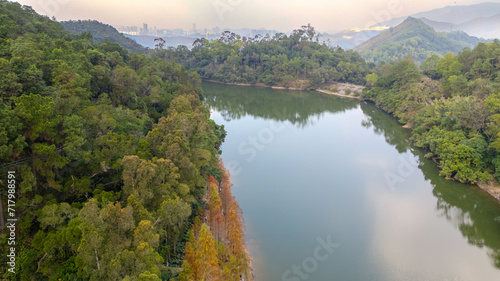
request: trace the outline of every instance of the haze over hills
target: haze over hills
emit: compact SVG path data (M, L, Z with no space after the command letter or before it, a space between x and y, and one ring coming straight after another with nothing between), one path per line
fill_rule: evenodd
M483 3L479 4L462 6L449 6L429 11L413 14L412 17L421 19L424 23L432 27L439 32L444 32L463 31L472 36L488 39L500 38L500 3ZM371 29L351 29L333 33L323 34L321 40L332 47L339 46L345 49L350 49L355 47L375 36L381 33L387 28L396 26L402 23L408 17L398 17L376 24ZM373 29L379 27L379 30Z
M457 31L449 33L441 32L437 32L430 26L426 24L420 19L410 17L402 23L374 37L353 49L359 52L369 62L380 63L382 60L387 62L405 58L408 54L412 56L415 61L422 62L428 57L434 54L443 55L450 52L455 54L466 47L473 48L480 42L485 40L470 36L463 32Z
M96 42L101 42L105 39L119 43L126 48L133 51L142 52L141 47L154 49L154 39L160 37L165 40L165 47L176 47L180 45L186 45L189 49L197 38L204 38L211 40L219 38L222 31L227 30L246 37L252 37L258 34L264 36L268 34L272 36L280 31L273 30L241 28L237 29L225 28L215 28L208 31L199 29L189 31L175 30L175 32L159 34L121 34L113 27L93 21L71 21L62 23L71 33L79 33L90 30ZM427 25L432 27L436 32L446 32L463 31L472 36L484 38L500 38L500 3L482 3L477 5L459 6L451 6L424 12L416 13L412 17L419 18ZM380 23L368 29L355 28L338 32L323 33L319 38L319 42L334 47L338 46L344 49L354 48L376 36L384 32L387 28L396 26L404 21L404 16ZM465 45L459 44L450 52L456 52ZM461 35L465 41L470 43L466 46L473 47L470 42L474 42ZM366 47L359 47L363 52ZM394 37L391 41L398 41ZM389 55L385 57L398 57ZM428 50L433 51L435 47ZM283 32L289 34L291 32ZM371 46L371 43L366 46Z
M385 31L385 30L390 27L378 26L367 29L353 29L337 32L331 34L325 33L321 34L320 41L330 46L335 47L339 46L344 49L349 49L353 48L375 36Z
M465 32L470 35L482 38L491 39L500 38L500 14L489 17L484 17L476 18L467 22L458 25L450 23L433 21L426 18L419 18L427 24L434 28L437 31L447 32L458 31L456 30Z
M195 40L199 38L204 38L208 40L211 40L220 38L222 32L227 30L239 35L249 37L253 37L259 34L263 36L267 34L271 37L280 32L276 30L270 30L262 28L258 29L241 28L237 29L231 28L223 28L223 29L216 27L209 31L205 30L198 30L189 32L181 30L164 30L164 34L122 34L126 37L134 40L141 45L152 49L155 48L153 39L161 37L165 40L165 47L176 47L180 45L184 45L190 49Z
M176 47L180 45L185 45L190 49L193 43L196 39L195 37L183 36L161 36L165 41L165 47ZM123 34L123 36L135 41L142 46L146 48L155 49L155 44L154 40L159 37L148 35L135 35Z
M476 18L465 23L458 25L457 29L478 37L489 38L500 38L500 13L490 17L484 17Z
M126 49L133 52L143 52L145 51L144 47L139 44L135 41L131 39L126 37L122 34L118 32L115 28L110 25L106 24L93 20L86 20L82 21L81 20L77 21L64 21L60 22L66 30L73 34L80 34L86 32L91 32L94 42L98 43L102 43L106 39L112 42L116 42Z
M411 15L411 17L422 19L427 24L433 27L437 31L445 31L447 32L460 30L465 32L472 36L481 37L488 39L495 38L500 38L500 3L480 3L480 4L461 6L451 6L418 13ZM398 17L377 24L377 26L396 26L403 22L406 17Z

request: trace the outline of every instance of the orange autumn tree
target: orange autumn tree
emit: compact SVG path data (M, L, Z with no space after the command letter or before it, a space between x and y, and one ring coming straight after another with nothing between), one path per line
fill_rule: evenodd
M231 190L232 185L230 179L230 175L228 170L226 170L221 161L219 164L218 168L223 172L221 184L221 196L220 194L223 211L224 210L228 210L229 205L234 199Z
M180 274L180 280L187 281L196 281L200 280L207 281L222 281L222 273L217 255L216 246L214 239L206 224L203 224L199 233L199 237L197 241L194 234L191 230L190 239L186 245L185 253L185 257L183 265L183 270Z
M241 276L242 277L246 276L245 280L250 280L249 263L249 259L246 253L246 248L243 239L243 221L242 212L235 198L232 194L231 189L232 185L230 179L230 174L228 170L226 170L221 161L219 164L219 169L223 172L221 186L221 199L222 207L224 210L224 217L226 230L224 243L227 249L226 254L223 259L225 265L224 268L224 273L226 280L235 281L239 281Z
M221 199L219 195L219 185L217 181L211 175L208 180L208 190L209 194L208 195L209 199L208 206L208 217L209 217L208 221L210 229L216 240L216 241L220 241L222 237L221 238L224 228L224 221L223 216Z
M189 241L186 243L184 260L182 266L183 271L179 275L179 280L186 281L195 281L196 275L199 271L197 267L196 258L197 241L194 234L193 230L189 230Z
M183 269L179 276L181 281L207 281L212 280L239 281L243 280L248 281L252 281L252 275L250 269L250 258L247 253L243 238L244 233L242 212L231 191L232 186L229 173L220 162L219 168L223 172L220 184L215 178L211 176L207 179L207 192L204 198L206 205L206 209L200 212L200 216L204 213L205 221L208 225L203 224L199 217L195 218L194 225L191 232L189 241L186 245Z
M249 274L248 269L248 261L243 240L242 219L241 210L236 201L234 200L230 203L226 218L227 230L227 238L228 260L226 263L225 273L229 271L229 280L240 280L240 276L246 276Z

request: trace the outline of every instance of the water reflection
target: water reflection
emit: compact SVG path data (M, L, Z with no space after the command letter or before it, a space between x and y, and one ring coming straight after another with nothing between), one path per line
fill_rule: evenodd
M309 126L314 124L314 117L321 118L324 113L341 113L354 108L360 103L349 99L341 99L339 98L307 91L298 91L276 90L268 88L245 87L225 85L222 88L220 84L204 82L203 86L204 90L205 104L212 108L215 108L223 117L225 121L237 120L249 115L275 121L287 121L302 128Z
M371 104L362 103L361 107L367 116L362 125L367 128L372 128L375 133L384 136L387 143L394 146L401 153L411 151L419 160L419 168L422 172L426 180L429 181L433 188L432 193L436 198L436 208L437 214L452 223L467 240L469 244L476 246L480 248L484 247L488 248L489 255L495 267L500 269L500 221L497 219L500 215L500 207L496 201L487 194L476 187L449 181L439 176L439 171L435 163L423 157L423 152L419 149L412 146L409 140L410 133L409 130L402 128L400 124L389 115L381 111Z
M294 257L302 258L309 253L307 246L304 253L292 247L305 241L308 234L320 235L323 230L336 234L343 245L338 256L332 257L331 268L321 268L313 280L330 280L333 275L337 280L497 280L500 273L500 222L494 219L500 216L500 206L485 193L471 186L448 181L441 177L435 163L423 157L423 153L409 142L410 131L404 128L393 118L369 103L303 91L281 91L263 88L229 86L204 82L205 103L223 116L224 121L231 123L230 140L223 149L228 159L239 160L246 172L237 179L248 185L246 190L240 188L241 202L251 227L260 235L253 237L260 242L268 276L277 277L262 280L277 280L283 271L294 263ZM282 133L251 163L245 160L246 155L238 151L238 144L247 138L250 128L256 131L267 123L257 119L266 119L296 125L292 129ZM414 173L396 190L389 189L383 175L385 171L397 169L399 156L416 158L418 163ZM276 245L292 240L290 247L280 248ZM275 214L282 214L277 221Z

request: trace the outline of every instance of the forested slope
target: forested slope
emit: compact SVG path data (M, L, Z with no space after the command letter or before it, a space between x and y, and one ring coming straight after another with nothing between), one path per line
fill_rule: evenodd
M60 22L66 30L67 30L72 34L78 35L83 33L90 32L95 43L102 43L106 40L120 44L124 48L132 52L138 52L143 53L147 50L134 40L125 36L117 31L114 27L94 20L80 20L76 21L66 21Z
M184 277L190 274L187 268L192 260L197 265L208 259L213 262L213 255L198 254L184 262L184 249L186 240L194 248L193 235L198 238L210 254L217 250L223 253L214 258L221 273L217 278L230 280L248 271L248 257L241 253L242 239L220 241L225 237L242 236L241 213L230 193L229 177L219 162L219 147L225 136L224 130L209 119L209 113L200 101L200 80L198 75L187 71L180 65L164 61L153 54L148 57L142 54L128 52L115 42L94 43L88 33L71 35L58 23L38 15L29 7L0 0L0 88L1 93L0 116L0 179L5 183L8 171L15 172L15 214L11 217L4 204L2 210L0 243L4 254L9 247L15 247L16 256L15 275L7 270L6 256L2 255L0 271L4 280L166 280L177 275L184 263ZM206 225L199 223L189 232L196 216L203 216L206 208L219 220L228 221L228 227L208 234ZM6 216L19 219L15 229L16 245L7 246ZM213 192L215 184L224 185L223 203L230 218L222 215L222 211L209 199L218 197ZM197 275L206 280L220 280L205 274ZM5 202L6 190L2 189L0 201ZM210 179L211 187L207 188L206 179ZM212 192L210 198L205 195L208 189Z
M395 115L403 123L407 123L413 128L412 137L416 144L428 152L426 156L438 162L441 169L441 176L462 182L475 183L479 180L483 181L494 178L500 181L500 42L497 40L491 43L480 43L473 50L466 48L457 55L448 54L441 58L435 55L427 59L419 70L410 57L393 63L379 65L375 73L368 75L368 86L363 93L363 97L374 101L383 109Z
M470 36L465 33L460 31L450 32L437 32L430 26L426 24L420 19L409 17L404 22L397 26L389 29L354 48L354 50L359 52L367 61L375 63L395 61L399 59L403 59L410 54L415 62L423 63L426 59L434 54L443 55L450 52L456 54L466 47L473 48L480 42L485 40Z

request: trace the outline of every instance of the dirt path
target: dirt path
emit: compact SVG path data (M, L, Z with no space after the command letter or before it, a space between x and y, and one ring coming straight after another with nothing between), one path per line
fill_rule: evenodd
M496 184L494 181L491 181L487 182L479 182L477 183L478 187L487 192L492 196L498 201L500 202L500 187L497 182Z

